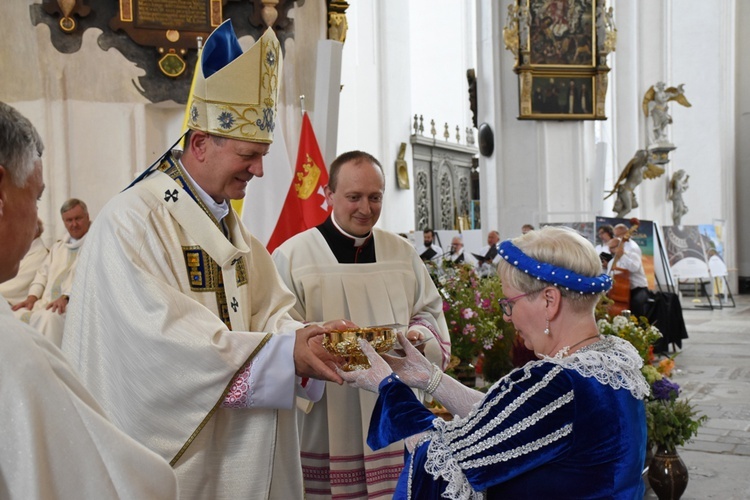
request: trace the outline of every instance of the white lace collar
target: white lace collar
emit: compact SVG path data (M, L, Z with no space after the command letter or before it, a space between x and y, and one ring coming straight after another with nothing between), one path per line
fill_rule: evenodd
M580 349L569 356L558 359L546 356L539 362L547 362L559 365L563 368L574 370L584 377L594 377L601 383L616 389L624 388L630 391L633 396L639 399L645 398L650 392L650 388L641 372L643 362L635 348L628 342L618 337L609 335L598 341Z

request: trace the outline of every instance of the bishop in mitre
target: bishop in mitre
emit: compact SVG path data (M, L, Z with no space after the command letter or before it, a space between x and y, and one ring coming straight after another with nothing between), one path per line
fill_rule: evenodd
M199 61L194 89L188 101L189 119L183 154L170 151L104 207L93 226L80 260L68 313L63 348L87 386L119 428L169 461L175 470L182 499L233 499L302 498L303 491L294 395L319 399L323 384L318 381L303 382L303 376L340 381L340 377L323 361L328 359L316 339L327 328L303 325L288 316L296 298L284 287L264 246L247 232L228 200L243 197L247 182L263 173L262 158L273 140L281 63L280 43L270 29L244 54L228 20L208 37Z

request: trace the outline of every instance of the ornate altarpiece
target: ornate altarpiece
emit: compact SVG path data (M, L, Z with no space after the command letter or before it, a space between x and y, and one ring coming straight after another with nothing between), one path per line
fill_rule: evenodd
M457 229L459 218L468 218L471 212L472 201L475 197L472 192L472 175L474 159L478 152L476 147L450 143L418 135L411 135L413 158L413 183L415 202L415 228L420 231L426 228L441 229Z

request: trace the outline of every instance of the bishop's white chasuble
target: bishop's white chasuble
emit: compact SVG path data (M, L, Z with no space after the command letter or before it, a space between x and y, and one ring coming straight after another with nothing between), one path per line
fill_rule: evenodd
M302 326L288 315L295 299L281 282L266 249L243 227L233 210L225 219L230 239L198 199L178 163L168 156L156 172L122 193L105 206L88 233L89 242L82 253L69 309L63 348L84 379L86 385L121 429L174 464L182 498L229 499L302 498L302 486L293 389L286 410L256 408L240 409L220 407L235 375L260 355L272 332L294 331ZM263 372L262 377L282 376L294 371L293 363L279 363L278 374Z

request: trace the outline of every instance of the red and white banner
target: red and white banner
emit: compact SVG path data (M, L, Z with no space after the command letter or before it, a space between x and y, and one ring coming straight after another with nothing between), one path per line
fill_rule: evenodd
M303 117L296 167L293 171L287 153L284 137L278 122L273 144L264 160L264 176L249 183L242 209L242 220L253 235L266 245L267 250L271 253L286 240L298 233L322 223L331 211L325 199L324 188L328 183L328 173L309 118L306 112ZM287 194L284 199L278 195L286 190Z
M331 211L325 198L324 188L328 183L328 173L307 113L304 113L295 171L280 215L273 233L267 244L268 251L272 253L277 247L291 237L307 229L321 224L327 217Z

